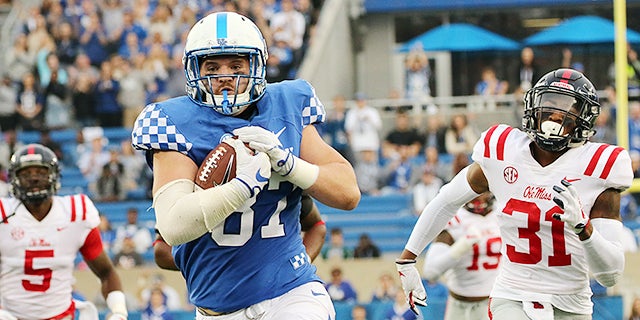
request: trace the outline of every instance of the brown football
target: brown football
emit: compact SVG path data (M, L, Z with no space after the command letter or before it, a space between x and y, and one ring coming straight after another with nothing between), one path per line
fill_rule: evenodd
M234 148L230 145L224 142L222 142L209 152L209 154L204 159L197 172L195 183L202 188L205 189L221 185L236 177L236 153Z

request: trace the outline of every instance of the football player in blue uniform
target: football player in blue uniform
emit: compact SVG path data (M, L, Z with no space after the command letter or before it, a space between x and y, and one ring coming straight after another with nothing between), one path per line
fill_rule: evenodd
M190 302L196 306L196 319L208 319L214 315L218 319L335 319L335 312L328 295L315 271L300 237L300 199L303 190L321 203L349 211L357 206L360 196L352 166L342 156L323 141L313 125L324 120L325 112L311 85L306 81L298 80L267 84L265 79L267 54L264 38L255 24L245 17L231 12L219 12L208 15L196 23L188 33L183 60L187 81L187 95L148 105L137 118L132 135L133 147L146 151L147 159L154 172L153 196L158 230L167 243L173 247L173 257L186 281ZM236 152L236 177L223 185L203 190L194 185L195 175L204 158L222 140L232 145Z

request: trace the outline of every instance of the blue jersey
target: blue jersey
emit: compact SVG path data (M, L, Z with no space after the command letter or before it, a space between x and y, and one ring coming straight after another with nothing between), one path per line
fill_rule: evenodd
M279 296L298 286L311 281L320 281L302 243L299 222L301 190L274 173L265 189L232 214L213 230L197 239L173 248L174 260L185 278L191 304L221 312L229 312L248 307L258 302ZM197 105L185 96L149 105L140 113L131 136L134 147L145 151L150 165L152 150L172 150L181 152L189 157L199 166L205 157L222 139L231 134L234 129L250 125L260 126L277 134L284 147L299 156L303 128L308 125L323 122L325 111L310 84L302 80L295 80L268 85L265 94L256 105L257 113L247 120L223 115L210 108Z

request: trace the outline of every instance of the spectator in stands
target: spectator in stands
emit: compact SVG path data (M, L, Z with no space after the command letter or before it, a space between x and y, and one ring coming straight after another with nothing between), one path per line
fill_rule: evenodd
M428 57L421 44L418 43L407 55L405 61L405 81L406 85L405 92L405 97L408 99L412 99L418 101L423 101L431 98L430 80L431 76L431 71Z
M490 66L487 66L482 69L481 75L481 79L476 85L474 93L477 95L487 96L502 95L506 94L508 90L508 82L497 78L496 73L494 68Z
M321 253L323 260L340 260L352 258L353 254L349 248L344 245L344 236L341 228L332 228L330 231L330 241L328 246L323 247Z
M122 126L126 128L132 128L135 120L137 116L148 102L147 99L148 88L154 86L154 82L153 75L144 69L144 64L145 56L142 54L137 54L131 58L132 62L126 61L123 65L123 77L119 79L120 87L118 95L118 102L122 105L123 111L123 121ZM132 32L129 36L136 36Z
M106 215L100 213L100 222L98 226L103 245L104 250L110 255L112 254L112 246L115 239L115 232L112 227L111 223Z
M18 116L19 128L23 130L41 130L44 126L44 113L45 97L42 91L37 84L34 74L30 73L26 73L23 78L22 83L18 90L17 99L17 105L16 109Z
M376 286L372 295L371 302L386 302L395 301L397 292L402 291L396 283L394 277L389 273L384 273L377 279L379 280L377 286Z
M106 148L108 142L106 138L103 137L102 132L97 132L95 133L83 133L84 140L87 142L87 145L81 144L77 145L80 147L77 165L84 177L90 184L95 182L101 174L103 166L109 161L110 155Z
M47 147L52 150L57 157L59 161L64 161L64 153L63 153L61 145L56 141L52 139L50 130L46 128L40 131L40 136L39 141L38 143Z
M420 215L423 209L437 194L444 183L443 180L436 176L434 170L428 166L423 167L422 175L420 180L417 184L413 186L412 190L413 210L416 215Z
M164 276L160 273L154 273L149 280L149 286L143 289L140 293L141 300L143 305L149 304L153 290L159 290L163 295L166 299L165 304L168 309L172 311L176 310L180 310L182 307L180 296L176 290L176 289L167 284Z
M154 90L148 90L152 95L149 99L153 100L157 98L157 96L165 92L169 75L170 59L166 49L159 43L155 43L150 45L148 54L143 65L143 69L150 75L155 83L156 89Z
M120 249L113 258L114 265L126 269L131 269L138 266L142 266L144 264L144 260L141 254L136 251L136 245L132 237L127 236L120 242Z
M362 195L378 195L380 192L380 181L382 177L382 169L379 163L376 151L372 150L360 150L361 159L355 163L354 168L357 179L358 186Z
M533 49L529 47L526 47L521 50L520 62L516 70L515 79L517 80L518 86L515 87L514 93L517 95L521 95L532 87L534 83L539 77L539 68L535 60L535 55Z
M470 154L473 150L473 146L478 138L477 134L471 126L469 125L467 116L464 114L457 114L452 116L449 127L446 131L445 136L445 146L448 153L454 155L459 153Z
M360 235L358 243L354 250L354 258L380 258L380 250L378 246L374 243L368 234L364 233Z
M121 27L113 32L112 37L119 36L119 43L121 47L125 43L127 38L130 33L134 33L138 41L142 43L147 37L147 32L143 26L137 22L134 16L134 12L129 8L123 9L123 17L122 15L123 23L119 26Z
M351 314L351 319L354 320L368 320L367 314L367 310L365 306L360 304L356 304L352 309Z
M96 100L95 89L91 80L88 75L83 74L79 75L74 85L71 89L71 98L75 119L79 127L88 127L96 125L95 108Z
M589 140L596 142L601 142L609 144L617 144L617 134L615 126L615 122L611 120L611 113L609 108L603 107L594 125L595 134Z
M113 252L117 254L123 249L123 243L124 239L128 238L132 239L135 247L134 248L137 253L142 254L146 253L151 247L152 243L152 234L146 227L138 223L138 208L132 207L127 210L127 224L116 227L116 237L114 241Z
M275 82L279 82L286 79L289 79L289 70L291 69L293 61L293 51L284 37L283 33L277 33L274 37L274 45L270 47L269 56L267 62L267 81L271 83Z
M80 52L76 57L74 64L70 66L68 71L70 79L69 84L71 87L75 87L80 78L84 78L84 80L88 82L92 89L97 83L100 77L100 71L94 66L93 66L89 56L83 52Z
M357 293L355 289L352 284L348 280L344 279L342 269L336 266L331 269L331 280L324 285L330 297L333 302L356 303L357 299Z
M398 109L396 112L395 125L386 136L383 142L383 156L385 159L394 158L399 151L401 146L409 146L409 156L414 157L419 154L422 144L422 138L416 128L412 125L410 117L406 109Z
M3 138L0 142L0 167L4 170L8 170L11 156L13 153L24 145L22 142L17 139L17 134L16 130L8 129L9 130L4 130L2 134Z
M11 187L9 181L8 173L7 170L0 165L0 197L7 197L11 195L10 189Z
M126 139L120 142L121 151L119 158L123 166L123 173L121 176L124 189L128 194L133 191L138 191L142 188L146 187L150 181L147 181L150 169L146 165L143 153L135 152L132 146L130 139Z
M80 50L84 52L89 58L91 62L94 66L100 66L108 57L108 52L106 48L108 44L109 39L108 39L100 19L98 12L84 12L87 16L86 18L87 24L81 24L80 37L79 41L80 45Z
M75 34L72 24L68 22L63 22L57 26L57 31L54 35L54 40L56 45L56 49L55 53L59 60L62 66L65 68L73 64L76 58L79 51L79 43L78 39Z
M346 102L345 97L341 94L336 94L332 100L332 109L329 109L327 113L327 119L319 127L320 132L324 140L329 144L351 163L354 164L354 158L349 143L347 133L345 130L346 106Z
M632 302L631 304L631 308L628 320L640 320L640 297L635 297Z
M412 188L419 180L422 173L421 167L415 160L415 156L411 156L412 150L412 146L404 145L400 145L397 150L397 154L387 160L387 162L382 169L381 178L381 194L398 193L410 193Z
M71 108L68 102L69 91L67 86L68 82L68 76L65 69L61 67L57 56L52 52L47 55L46 62L46 67L41 70L41 77L44 76L47 78L41 78L41 83L45 88L44 92L45 106L44 104L45 120L45 127L52 129L64 129L70 127L72 120Z
M421 319L421 317L413 312L410 308L403 290L399 290L396 294L394 304L388 307L388 308L384 313L384 320L392 320L399 319L408 320Z
M95 110L99 124L103 127L118 127L122 126L122 107L119 103L117 98L120 90L120 84L118 80L114 78L113 71L113 65L109 60L102 62L101 67L100 78L96 85L96 105Z
M27 36L24 34L19 34L15 39L12 47L8 49L4 58L5 66L11 66L11 68L7 68L6 72L11 80L16 85L22 82L23 77L28 73L30 73L35 65L35 53L28 49Z
M424 151L424 160L423 169L428 169L432 171L436 177L440 178L443 182L447 182L453 177L451 168L452 166L451 159L452 159L451 155L447 154L439 154L435 147L427 147Z
M627 75L628 97L629 101L640 101L640 61L638 57L637 51L629 44L627 44L627 68L625 68ZM615 78L616 74L615 69L615 63L611 63L608 73L611 86L615 86Z
M139 54L145 55L148 51L146 47L144 47L142 41L138 37L136 33L132 32L126 34L125 42L119 47L118 51L118 55L119 55L128 60L131 60L135 56Z
M122 179L123 173L123 165L119 162L118 155L118 150L110 150L111 158L109 162L103 166L101 174L95 184L95 189L94 193L98 201L105 202L114 202L124 200L126 194L125 193Z
M4 72L2 75L0 81L0 131L4 131L12 129L15 129L16 125L17 117L16 107L17 91L17 86L13 84L13 83L8 73Z
M141 317L142 320L174 320L173 315L169 311L166 305L166 297L161 289L156 288L151 290L149 300L146 307L142 312Z
M442 118L440 114L434 113L435 114L430 114L427 118L426 128L423 134L423 145L425 149L431 147L436 148L438 154L443 154L447 153L445 139L447 128L443 123Z
M271 19L270 24L270 28L274 38L280 38L287 42L293 53L293 65L295 69L301 61L302 48L304 37L306 30L306 22L303 15L295 9L293 0L280 0L280 11L275 13Z
M372 107L367 104L366 95L360 92L355 94L356 102L356 107L348 110L345 117L345 129L348 135L349 142L351 149L355 153L356 163L362 158L361 152L367 150L372 150L377 154L380 148L380 138L379 133L382 128L382 121L378 110Z
M628 106L629 108L628 129L629 131L629 151L634 150L640 152L640 101L630 101Z

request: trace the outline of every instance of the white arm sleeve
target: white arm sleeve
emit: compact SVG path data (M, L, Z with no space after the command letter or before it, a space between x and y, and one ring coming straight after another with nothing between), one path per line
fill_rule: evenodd
M437 195L423 210L410 236L405 248L416 255L420 255L428 243L432 241L444 228L448 222L462 205L478 196L478 194L472 190L467 179L468 166L462 170L447 184L442 187Z
M445 273L446 271L455 266L459 259L453 258L450 253L452 247L442 242L433 242L430 246L426 254L423 269L422 277L430 281L435 281Z
M610 287L615 285L622 275L625 262L625 258L623 249L619 239L623 227L620 221L612 219L597 218L590 221L593 227L593 231L590 238L582 242L585 250L587 260L590 270L597 281L605 287Z
M154 197L153 204L156 217L156 227L166 242L170 245L182 244L196 239L212 229L245 203L251 196L247 188L239 180L234 179L223 185L203 190L196 186L193 181L186 179L180 179L168 183L158 190Z

